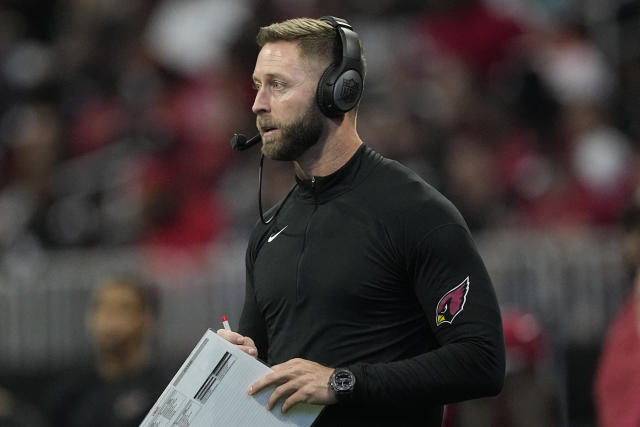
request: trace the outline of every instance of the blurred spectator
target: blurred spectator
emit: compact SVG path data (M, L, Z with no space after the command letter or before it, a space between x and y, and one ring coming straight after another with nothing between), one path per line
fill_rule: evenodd
M448 1L434 1L432 9L423 15L422 29L426 37L425 41L441 55L445 57L450 56L457 58L474 74L482 78L488 78L491 72L511 55L514 43L524 31L523 24L512 17L503 13L486 2L481 0L450 0Z
M640 77L640 46L637 42L640 37L640 1L636 0L621 1L618 7L615 23L618 33L616 54L618 62L617 73L618 78L617 95L614 101L616 109L615 114L616 123L636 142L636 148L640 143Z
M556 147L551 151L556 171L551 185L560 191L551 190L539 197L529 212L533 221L568 223L591 226L601 226L615 223L631 194L638 164L632 155L631 144L627 137L613 127L608 116L608 107L615 84L613 72L604 55L588 37L580 26L566 24L540 33L531 54L533 64L561 105L561 120L555 134Z
M36 407L19 399L8 390L0 387L0 427L47 427L48 425Z
M157 299L153 290L136 279L125 277L115 277L106 280L98 287L89 308L87 326L95 352L95 365L87 372L76 370L66 373L53 387L46 404L49 408L53 425L63 427L98 426L138 426L166 385L167 378L155 367L151 352L157 312Z
M546 339L541 323L532 313L519 309L507 309L502 312L507 358L507 369L504 388L500 394L495 397L459 403L448 407L448 415L444 427L534 427L559 425L559 407L552 388L552 384L545 375Z
M57 146L61 130L60 120L52 105L45 103L27 103L13 106L6 111L0 122L0 145L4 145L5 161L0 164L9 174L0 190L0 251L18 244L26 234L37 235L41 228L40 216L52 201L52 175L57 157Z
M199 0L184 1L164 0L157 5L152 14L147 31L147 39L150 46L158 58L170 67L188 75L196 75L214 64L224 63L227 59L228 44L236 37L243 27L242 23L248 19L250 11L247 5L247 0L219 0L215 1Z
M355 22L375 59L369 66L368 95L357 124L368 145L412 167L459 205L473 230L506 227L604 226L613 222L639 173L636 106L638 52L634 40L639 2L623 1L614 23L620 27L619 57L595 43L594 30L581 22L579 6L565 2L484 0L376 1L362 8L363 0L334 1L246 0L239 1L175 0L133 1L49 1L45 8L35 7L36 1L7 2L0 6L0 247L10 251L26 238L46 247L137 245L182 250L201 249L255 218L254 180L255 156L230 153L227 140L234 131L252 132L251 100L253 95L246 68L253 66L254 34L244 30L296 15L341 14ZM266 174L265 205L290 187L276 173Z
M623 242L623 250L624 258L630 272L630 281L633 285L626 302L611 324L604 343L594 385L594 397L600 427L635 427L640 425L640 372L640 191L623 217L622 224L624 233Z

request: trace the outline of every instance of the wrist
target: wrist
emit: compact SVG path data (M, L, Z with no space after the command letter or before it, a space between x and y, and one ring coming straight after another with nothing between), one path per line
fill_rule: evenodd
M348 368L336 368L331 375L329 381L329 391L335 398L338 403L343 403L351 400L355 388L356 380L355 375Z

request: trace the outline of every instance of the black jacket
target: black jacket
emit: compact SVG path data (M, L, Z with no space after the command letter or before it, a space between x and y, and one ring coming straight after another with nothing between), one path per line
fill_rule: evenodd
M350 400L326 407L316 425L348 425L441 426L443 403L497 394L501 388L504 376L504 346L499 309L490 279L462 217L450 202L410 170L363 145L346 165L331 175L298 182L279 210L276 219L268 225L258 224L252 234L246 256L246 296L239 332L253 338L263 359L271 366L299 356L331 367L348 367L356 376L356 388Z

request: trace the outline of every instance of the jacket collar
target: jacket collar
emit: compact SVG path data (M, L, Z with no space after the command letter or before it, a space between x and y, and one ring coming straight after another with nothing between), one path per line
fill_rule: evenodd
M304 199L312 200L316 202L321 202L329 200L349 190L359 182L360 170L364 167L363 160L368 157L372 157L377 154L363 143L346 164L330 175L319 177L313 177L309 179L301 179L296 176L296 180L298 187L298 196Z

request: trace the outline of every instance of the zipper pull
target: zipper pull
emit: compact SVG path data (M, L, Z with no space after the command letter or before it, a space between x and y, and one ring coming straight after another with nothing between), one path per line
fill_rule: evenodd
M317 206L318 202L318 197L316 189L316 180L315 176L312 176L311 181L311 191L314 201L314 202Z

